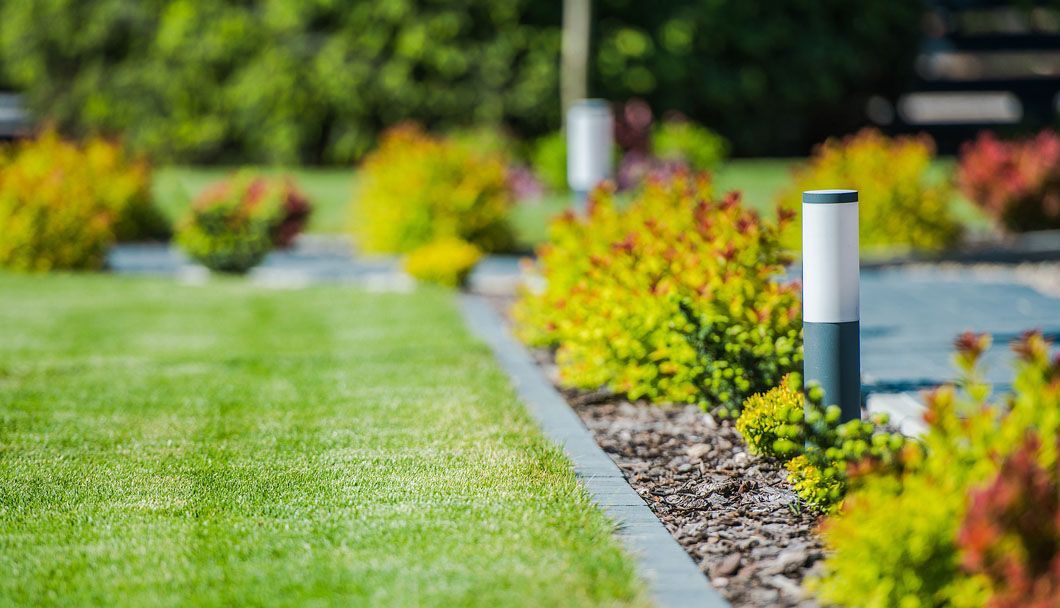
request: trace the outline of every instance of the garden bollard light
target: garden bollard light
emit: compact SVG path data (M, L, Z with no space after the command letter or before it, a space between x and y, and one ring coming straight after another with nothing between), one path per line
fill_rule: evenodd
M578 213L586 212L588 193L602 181L612 177L613 138L613 119L610 107L605 100L589 99L575 102L570 108L567 114L566 132L567 146L567 169L568 183L575 195L575 208Z
M842 421L860 419L861 407L860 363L858 193L854 190L815 190L803 192L802 221L802 264L804 348L804 379L806 383L816 382L824 392L824 405L838 405L842 411Z

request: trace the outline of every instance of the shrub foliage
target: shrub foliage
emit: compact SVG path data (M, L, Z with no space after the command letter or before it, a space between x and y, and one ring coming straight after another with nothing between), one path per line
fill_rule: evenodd
M93 139L80 143L62 140L53 131L46 131L36 138L15 145L0 153L0 265L22 271L41 271L67 269L95 269L102 265L107 248L117 239L155 238L167 235L168 227L150 200L150 169L146 163L128 157L119 144L101 139Z
M725 158L728 152L728 142L716 133L700 125L687 121L665 121L655 128L652 135L652 151L657 158L664 162L676 162L696 171L715 170Z
M379 148L366 158L360 174L361 182L353 207L353 228L358 247L369 253L404 253L441 238L456 238L466 241L487 252L503 251L512 248L513 237L506 218L513 200L508 181L506 158L457 141L430 136L414 125L403 125L388 132L382 139Z
M855 135L840 139L830 139L818 147L808 164L796 171L791 186L782 192L778 205L798 213L801 209L801 192L808 190L834 188L850 188L859 190L860 242L863 248L877 251L924 250L939 250L954 244L960 236L960 227L950 208L952 189L946 182L931 179L929 171L934 154L932 141L926 136L890 138L875 130L867 129ZM797 249L800 245L801 233L796 222L795 228L787 233L786 242Z
M1003 460L994 479L971 495L968 510L958 535L958 545L962 554L962 565L968 573L982 573L988 578L991 591L989 608L1050 608L1060 596L1060 466L1042 467L1040 441L1036 432L1030 431L1026 436L1020 448ZM1054 438L1054 451L1060 451L1060 435Z
M52 0L39 2L0 0L0 57L13 83L27 92L29 107L72 131L126 132L132 145L158 158L191 161L350 162L369 150L382 126L413 118L436 127L505 121L524 130L541 131L559 121L556 57L560 48L559 10L524 0L500 3L489 0L338 2L295 0Z
M990 388L978 379L977 362L990 343L988 337L965 334L958 342L958 361L965 376L960 387L942 387L930 396L926 418L929 428L921 443L902 453L902 470L865 475L848 495L840 513L826 521L823 534L830 551L822 576L815 584L821 601L843 605L912 606L1033 605L1040 589L1057 588L1056 571L1044 575L1046 566L1034 550L1038 539L1055 539L1056 514L1034 513L1035 509L1055 509L1055 502L1036 503L1029 511L1017 505L1021 496L1035 496L1043 482L1033 470L1054 471L1057 466L1057 439L1060 427L1060 360L1050 361L1049 346L1039 333L1029 333L1014 345L1019 361L1012 394L993 404L988 401ZM1008 461L1011 475L1004 475L1011 493L1006 499L991 491ZM1034 466L1017 463L1031 454L1026 441L1029 431L1042 439L1033 454ZM1001 563L1014 567L998 578Z
M244 273L260 263L273 248L288 246L304 225L310 211L309 203L288 180L259 177L244 171L209 187L193 202L187 215L178 227L177 242L188 255L211 270L233 273Z
M539 135L559 125L558 68L563 7L557 2L466 0L343 2L311 0L0 0L0 71L28 94L29 106L74 132L125 131L133 146L158 158L189 161L348 162L369 150L382 127L414 119L432 127L505 122L524 135ZM594 3L593 94L619 100L641 96L662 110L676 110L720 130L742 154L801 153L824 136L862 122L867 95L897 93L915 54L922 4L912 0L764 2L674 0L663 10L647 10L638 2L610 0Z
M998 139L990 132L983 132L975 141L964 144L961 151L958 173L958 183L965 194L1004 228L1014 232L1060 228L1060 136L1050 131L1044 131L1034 137L1026 140L1005 142Z
M609 188L594 192L587 217L561 216L550 227L550 241L538 251L543 290L523 292L514 312L520 336L530 344L556 347L561 379L568 385L586 388L607 387L635 398L719 406L725 414L738 409L745 396L775 386L783 375L801 365L800 312L797 287L777 281L788 259L778 243L778 225L764 220L742 206L736 193L714 200L707 176L682 173L667 181L650 181L627 209L619 209Z
M834 405L822 406L820 389L812 388L806 396L801 389L801 376L792 373L777 387L763 394L753 395L745 403L736 425L752 453L774 458L784 462L789 473L789 479L800 498L814 510L831 511L838 508L850 484L869 471L894 470L901 468L900 455L907 443L902 434L886 431L887 416L878 416L869 421L853 420L840 424L841 409Z
M469 274L482 256L482 252L474 245L453 237L444 237L413 250L403 260L404 269L416 279L449 287L460 287L464 285Z

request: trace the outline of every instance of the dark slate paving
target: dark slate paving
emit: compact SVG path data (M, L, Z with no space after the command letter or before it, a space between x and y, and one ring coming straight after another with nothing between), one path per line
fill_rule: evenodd
M1060 336L1060 299L1052 298L1014 281L984 280L971 272L955 274L918 270L890 269L863 272L861 291L861 326L863 383L867 392L902 392L939 384L954 379L956 373L952 361L954 339L964 331L988 332L994 335L994 345L983 358L985 377L1000 389L1006 389L1011 382L1013 360L1008 344L1026 330L1038 329L1052 336Z
M279 286L295 286L323 282L337 282L356 283L371 287L398 289L411 289L412 281L402 273L398 259L391 257L355 257L345 239L330 237L301 238L296 246L288 250L271 252L263 262L249 273L250 278L257 282ZM191 277L205 273L205 269L198 266L173 245L157 243L123 244L113 247L108 254L107 267L115 273Z
M324 282L344 282L391 289L411 289L413 282L401 271L399 259L393 256L359 257L354 255L347 240L341 237L311 236L300 238L295 248L270 253L260 266L251 271L250 278L258 282L276 285L300 285ZM205 276L205 269L198 266L173 245L160 243L118 244L108 252L107 267L115 273L183 277ZM482 293L504 294L513 292L520 278L520 258L516 256L492 256L483 260L475 269L470 279L473 290Z

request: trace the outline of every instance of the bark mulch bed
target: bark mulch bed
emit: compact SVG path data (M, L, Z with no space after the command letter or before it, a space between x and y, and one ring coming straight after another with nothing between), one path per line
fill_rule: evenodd
M751 456L732 423L715 419L694 406L663 406L631 402L612 395L559 389L635 489L723 595L735 606L816 606L811 597L801 588L802 581L825 554L814 531L819 518L804 510L785 480L785 472L779 464ZM556 373L547 352L536 352L535 357L553 379Z

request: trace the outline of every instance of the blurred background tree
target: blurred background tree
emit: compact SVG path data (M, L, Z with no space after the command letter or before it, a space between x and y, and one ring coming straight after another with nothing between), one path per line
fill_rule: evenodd
M671 0L662 11L633 0L597 0L598 17L594 58L593 89L605 97L643 96L655 110L677 110L719 131L733 143L735 152L742 155L805 154L811 145L832 134L847 132L865 124L865 104L871 95L896 95L909 80L918 46L919 22L925 6L918 0L894 0L851 2L844 0Z
M132 147L163 161L347 163L366 153L383 127L412 118L431 128L503 124L523 136L537 135L559 127L562 1L485 0L0 0L0 59L13 87L23 92L30 111L71 134L122 133ZM870 0L854 3L837 0L674 0L659 8L630 0L597 0L593 4L588 93L618 101L643 96L659 113L674 109L721 132L733 142L736 154L804 153L825 135L846 131L863 123L865 98L900 87L916 51L920 0Z

